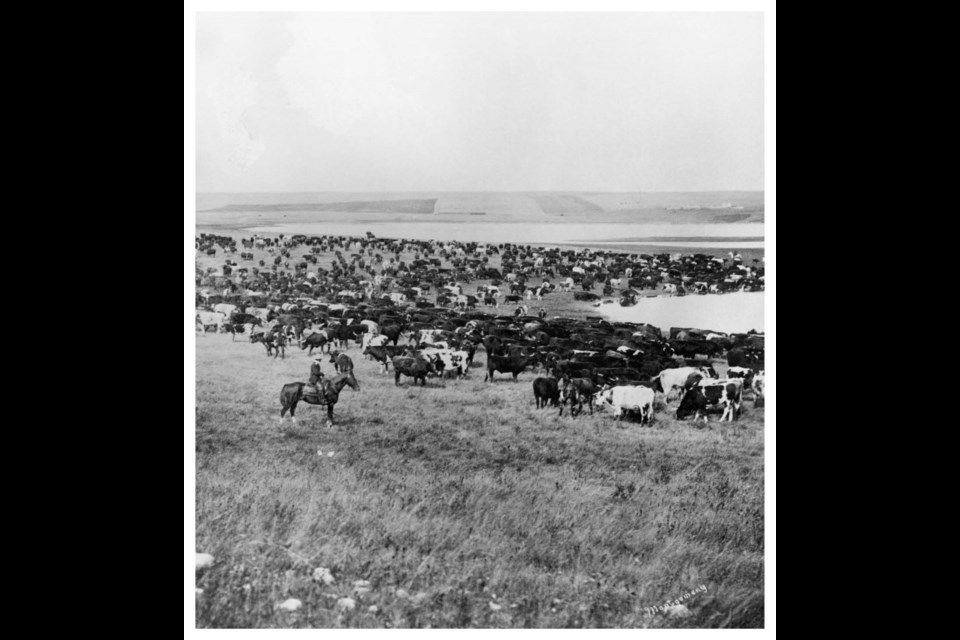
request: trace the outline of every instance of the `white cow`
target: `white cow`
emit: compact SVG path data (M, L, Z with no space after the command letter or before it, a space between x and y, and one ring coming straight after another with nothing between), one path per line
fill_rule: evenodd
M765 374L764 370L760 370L754 377L752 383L752 389L754 393L756 398L763 397L765 386Z
M386 335L365 333L361 335L361 349L364 350L369 346L373 346L375 347L387 345L388 339ZM370 359L368 355L366 359Z
M378 324L374 320L365 319L359 323L367 327L367 335L375 336L380 334L380 329Z
M228 318L235 312L239 309L237 306L231 304L222 303L214 305L213 310L215 312L224 314Z
M598 395L598 399L612 405L614 409L614 415L618 422L622 420L623 412L628 410L639 411L641 416L641 423L650 421L653 415L654 391L648 387L640 386L618 386L602 391Z
M729 378L739 378L743 379L745 386L751 386L754 375L753 370L745 367L729 367L725 375Z
M206 326L216 325L217 329L218 334L226 322L227 317L224 313L200 311L196 315L196 324L202 334Z
M570 291L573 287L575 283L572 277L569 277L559 283L559 291Z
M423 357L433 362L435 366L441 373L441 378L451 371L456 371L458 380L464 378L468 367L467 362L469 355L466 351L457 351L447 348L438 349L436 348L426 348L421 351Z
M428 344L432 344L438 341L439 338L442 331L441 329L421 329L418 334L410 337L416 340L416 344L424 343Z
M708 378L701 370L695 367L683 367L681 368L671 368L663 370L657 377L659 381L659 385L664 393L664 398L665 402L674 388L679 388L679 397L681 400L685 392L687 382L691 375L697 374L704 378Z

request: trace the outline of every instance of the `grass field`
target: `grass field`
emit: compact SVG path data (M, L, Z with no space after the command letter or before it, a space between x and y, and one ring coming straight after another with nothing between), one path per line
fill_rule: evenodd
M609 411L575 418L533 408L532 373L484 384L482 369L473 369L465 381L431 379L425 388L413 387L402 377L401 388L353 350L361 392L344 389L335 408L335 428L327 429L322 408L300 404L298 423L278 423L281 384L305 378L309 362L305 352L291 351L285 360L266 359L262 347L212 334L198 339L196 432L197 550L214 554L218 563L198 577L197 627L528 627L758 627L763 625L763 416L748 400L738 423L678 424L660 405L652 428L626 422L617 427ZM682 620L645 612L704 584L707 590L686 602L693 616ZM336 597L349 596L355 579L373 583L352 614L337 613ZM328 567L337 579L330 588L311 582L314 567ZM275 612L274 605L292 596L304 602L297 613Z
M279 392L283 383L306 380L310 360L304 351L289 348L286 359L268 359L261 345L209 333L196 339L196 551L214 554L217 563L197 575L196 623L198 627L763 627L764 621L764 415L748 393L739 422L681 423L674 419L676 399L666 408L659 398L653 425L616 424L609 410L573 418L554 409L535 410L531 387L536 372L522 373L519 384L499 375L494 383L483 383L485 352L479 352L465 381L429 379L424 389L403 377L399 388L355 347L350 348L361 390L344 389L335 408L335 426L327 429L324 408L300 404L297 423L279 423ZM580 317L598 312L564 294L544 298L549 313ZM706 589L685 600L690 617L647 611L702 587ZM315 567L328 567L337 581L328 586L311 578ZM289 597L303 601L301 610L286 613L274 607ZM340 597L354 597L356 608L345 612L336 606ZM358 579L371 582L369 593L351 594ZM219 256L197 260L203 265L223 264Z

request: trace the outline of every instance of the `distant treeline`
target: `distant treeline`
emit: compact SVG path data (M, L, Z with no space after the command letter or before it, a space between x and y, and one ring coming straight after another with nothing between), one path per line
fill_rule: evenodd
M239 212L277 212L300 211L337 211L362 213L369 212L396 213L433 213L437 198L427 199L394 200L384 201L359 201L316 203L272 204L231 204L210 211Z

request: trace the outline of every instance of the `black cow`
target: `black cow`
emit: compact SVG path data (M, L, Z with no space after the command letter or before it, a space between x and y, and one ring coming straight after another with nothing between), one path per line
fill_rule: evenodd
M399 387L399 381L401 374L414 378L414 385L419 379L421 386L425 386L426 377L430 373L436 373L436 369L433 363L420 358L397 356L392 361L395 372L395 385Z
M694 357L699 354L705 355L709 358L718 355L722 352L722 347L714 342L703 340L671 340L670 345L676 354L685 357Z
M337 324L327 328L327 333L331 342L335 342L339 348L345 349L349 348L349 340L357 340L354 328L349 325ZM353 325L362 329L359 334L366 330L366 325Z
M325 332L320 330L305 337L301 337L299 341L299 345L302 350L309 347L308 356L312 356L312 352L313 348L319 348L322 352L324 345L327 345L328 354L330 350L329 341Z
M278 316L277 317L276 327L291 327L295 334L297 340L299 341L306 326L306 322L302 317L290 314L283 314Z
M502 342L499 337L492 335L488 335L483 338L483 344L488 356L493 355L502 355Z
M388 325L382 327L380 333L388 338L388 342L392 342L395 347L398 342L400 335L402 331L400 327L396 325Z
M287 341L286 337L282 330L273 330L264 334L262 333L252 334L250 338L251 342L262 342L266 349L267 356L273 355L274 359L279 355L285 360L285 349Z
M402 347L390 345L385 345L380 347L370 346L366 347L363 353L365 355L369 355L382 366L382 373L387 373L391 359L406 352L406 347Z
M352 375L354 367L351 359L345 354L341 353L338 351L334 351L331 355L330 362L334 364L336 373L348 373Z
M559 415L562 416L563 406L569 401L571 405L571 416L574 417L582 412L584 400L588 403L591 415L593 415L594 403L594 396L600 390L590 378L563 378L563 386L560 393L560 408Z
M251 324L255 326L262 326L262 320L257 316L240 312L234 312L230 317L229 322L232 324Z
M615 386L619 384L637 384L645 378L636 369L622 368L601 368L596 370L596 378L598 383Z
M553 407L559 405L559 393L560 395L558 381L554 378L537 377L533 383L533 390L537 409L547 407L548 400Z
M512 374L515 383L517 381L518 375L529 365L535 364L537 360L535 355L524 357L487 355L487 374L484 381L488 381L493 382L493 375L496 371Z
M558 360L552 370L553 375L559 378L568 378L572 376L594 378L596 368L594 364L589 362L581 362L570 360Z

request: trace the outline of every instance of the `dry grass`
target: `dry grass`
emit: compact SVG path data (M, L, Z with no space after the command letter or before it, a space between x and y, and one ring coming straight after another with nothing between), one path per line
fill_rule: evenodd
M335 428L326 429L325 408L300 404L297 424L279 423L281 385L308 377L307 352L289 348L286 360L265 358L263 346L208 333L196 340L196 550L216 555L217 563L197 576L197 627L762 627L764 622L764 417L749 399L739 422L696 424L674 420L676 400L666 409L659 399L653 427L614 421L610 411L572 418L553 409L535 410L531 384L537 373L521 373L519 384L499 375L493 384L483 383L485 354L480 351L467 380L429 380L426 388L414 387L405 376L399 389L354 347L347 352L355 362L360 393L345 387L335 408ZM547 296L543 303L550 315L585 317L600 312L566 293ZM685 602L693 615L683 619L645 612L702 586L708 588ZM337 598L350 595L355 580L370 580L373 590L357 597L354 611L337 610ZM314 567L328 567L337 579L330 587L311 581ZM287 613L274 607L288 598L302 599L302 609ZM223 264L221 252L197 260L203 267Z
M760 627L763 623L763 416L747 402L740 422L703 425L676 422L661 406L652 427L615 423L609 412L573 418L534 408L531 386L535 373L524 373L517 385L505 378L486 385L478 368L464 382L429 380L427 388L399 387L353 350L361 391L344 390L335 409L335 428L326 429L324 409L300 404L298 424L278 425L280 386L306 377L309 363L305 353L291 351L285 360L266 359L262 347L211 334L197 339L197 549L217 556L216 565L198 577L197 626L202 627L660 627ZM702 585L708 590L686 602L694 617L676 620L643 612ZM337 612L336 597L349 595L354 580L369 579L373 588L350 614ZM310 577L316 566L330 567L338 582L330 587L314 584ZM297 613L276 612L273 605L290 597L300 598L305 604Z

